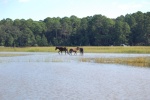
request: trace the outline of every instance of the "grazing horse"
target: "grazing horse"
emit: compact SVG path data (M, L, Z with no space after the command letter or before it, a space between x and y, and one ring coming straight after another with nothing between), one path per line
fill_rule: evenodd
M81 55L83 55L84 51L83 48L79 48L80 54Z
M69 52L72 56L72 52L74 52L74 55L77 55L77 51L79 50L79 47L75 47L77 48L73 48L69 49Z
M65 51L65 55L67 51L68 54L68 49L65 47L58 47L58 45L55 49L55 50L59 49L58 53L60 54L60 51L62 55L62 51Z

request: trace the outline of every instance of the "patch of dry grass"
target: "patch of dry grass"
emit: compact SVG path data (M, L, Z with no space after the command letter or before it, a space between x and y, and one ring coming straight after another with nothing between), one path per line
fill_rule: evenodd
M102 63L108 63L123 64L135 66L148 67L150 67L150 57L125 57L123 58L80 58L80 61L83 62L87 62Z

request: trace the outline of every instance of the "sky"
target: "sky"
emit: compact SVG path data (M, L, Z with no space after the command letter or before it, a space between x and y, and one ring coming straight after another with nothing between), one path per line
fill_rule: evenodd
M19 19L28 19L30 18L34 20L43 20L48 17L52 17L50 18L57 17L61 17L59 18L68 17L74 15L80 18L91 16L98 14L100 14L109 18L116 18L122 15L130 14L135 13L138 11L145 13L150 11L150 6L149 8L150 2L150 0L0 0L0 20L8 18L11 18L12 20Z

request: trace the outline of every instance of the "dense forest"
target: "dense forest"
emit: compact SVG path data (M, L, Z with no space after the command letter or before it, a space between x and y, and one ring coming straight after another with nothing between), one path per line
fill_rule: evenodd
M0 46L22 47L27 46L57 46L55 45L64 46L108 46L112 45L117 46L124 44L133 46L138 45L143 45L147 46L150 45L150 12L144 13L143 13L139 11L138 12L131 14L127 14L124 16L120 16L115 19L111 19L99 14L100 15L88 16L83 18L79 18L73 15L69 17L62 17L64 18L54 17L52 18L48 17L43 20L37 21L35 21L31 19L26 20L24 19L17 19L13 20L9 18L4 19L0 20Z

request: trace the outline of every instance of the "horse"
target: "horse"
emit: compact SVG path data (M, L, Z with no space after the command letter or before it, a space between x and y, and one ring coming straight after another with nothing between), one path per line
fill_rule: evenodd
M69 52L72 56L72 52L74 52L74 55L77 55L77 51L79 50L79 47L75 47L77 48L73 48L69 49Z
M62 55L62 51L65 51L65 55L67 51L68 54L68 49L66 47L56 46L55 50L59 49L58 53L60 54L60 51Z
M80 54L81 55L83 55L84 51L84 49L83 48L79 48Z

